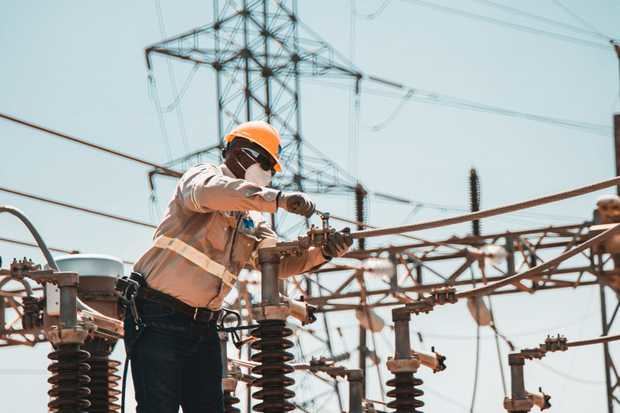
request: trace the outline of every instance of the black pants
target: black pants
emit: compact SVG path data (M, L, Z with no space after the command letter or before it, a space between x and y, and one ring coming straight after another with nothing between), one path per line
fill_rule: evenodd
M137 404L137 413L178 413L180 405L185 413L223 413L222 372L222 364L220 347L215 322L207 324L195 322L189 318L155 302L141 301L138 306L141 318L146 327L139 332L135 329L135 322L129 311L125 319L125 346L130 352L131 368Z

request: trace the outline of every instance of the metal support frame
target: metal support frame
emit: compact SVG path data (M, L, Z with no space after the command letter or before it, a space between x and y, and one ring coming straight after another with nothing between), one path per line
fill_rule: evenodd
M614 140L615 162L615 176L620 176L620 113L616 113L613 118L614 130ZM617 194L620 195L620 184L617 187ZM619 46L616 46L616 51L620 50Z
M530 411L533 406L533 401L529 398L525 388L524 371L525 359L518 353L509 355L509 362L511 378L511 399L506 399L504 402L504 406L506 410L512 413L526 413Z
M449 239L433 242L421 242L399 246L391 246L351 252L347 256L355 258L381 257L394 260L407 276L398 278L398 290L397 294L390 288L363 291L369 308L396 306L417 298L414 294L423 293L448 286L461 287L501 280L534 267L534 256L539 264L546 260L547 251L554 254L571 248L589 237L588 231L590 223L557 227L535 228L530 230L489 234L482 236L453 237ZM494 295L572 288L598 284L599 268L595 265L593 253L589 251L579 255L580 259L549 271L537 274L528 281L524 281L490 292ZM342 274L346 276L343 284L332 288L335 293L308 297L307 302L319 306L318 312L349 311L359 307L360 291L343 291L352 280L346 267L340 266L334 269L326 268L319 271L324 277L328 276L337 281ZM504 248L506 252L505 265L499 266L486 263L486 258L480 251L480 247L487 244L493 244ZM473 280L462 271L464 265L471 266L481 262L485 265L484 275L477 275Z
M604 264L602 254L597 254L597 263L600 273L599 282L600 280L599 290L602 331L602 336L608 336L615 322L620 306L620 298L617 292L608 287L605 282L605 272L603 268ZM620 407L620 375L608 343L604 343L603 347L604 371L606 388L607 410L608 413L613 413L616 407ZM608 313L608 290L612 290L612 296L615 297L615 304L612 311Z
M362 413L362 404L364 397L364 375L360 369L347 370L347 379L349 383L349 409L348 413Z
M605 342L603 349L607 404L607 413L614 413L614 407L620 405L620 377L612 356L609 350L609 345ZM606 286L603 279L604 269L603 257L599 254L597 264L601 277L599 277L600 287L600 302L602 333L603 336L608 335L615 320L620 304L620 298L617 292L612 294L615 298L616 304L611 315L608 315L606 291L612 289ZM616 113L613 118L614 132L615 175L620 177L620 113ZM620 184L617 188L617 194L620 194ZM616 45L616 53L620 50ZM614 265L618 264L617 260L614 260Z

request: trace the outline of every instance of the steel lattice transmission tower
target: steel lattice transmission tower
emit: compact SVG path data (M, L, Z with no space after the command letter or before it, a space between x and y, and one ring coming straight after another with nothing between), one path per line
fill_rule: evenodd
M352 79L358 91L361 74L332 48L309 29L302 25L297 16L297 2L293 0L253 0L213 2L214 20L211 24L191 30L146 48L147 63L150 69L154 53L208 66L215 70L218 115L217 120L218 139L213 146L203 149L171 162L170 166L185 166L205 158L217 158L222 148L221 143L225 134L237 124L247 120L263 119L275 126L282 133L285 171L274 183L276 187L303 190L307 192L354 192L357 181L307 142L301 133L300 90L300 77L313 76Z

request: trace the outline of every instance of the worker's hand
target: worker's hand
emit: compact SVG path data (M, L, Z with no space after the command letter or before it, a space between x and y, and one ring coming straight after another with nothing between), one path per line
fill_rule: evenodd
M308 218L315 212L315 204L308 195L300 192L285 192L281 191L278 196L277 203L278 207L295 214L301 215Z
M349 249L353 242L353 240L351 237L349 228L346 228L341 231L333 233L328 235L327 240L321 248L323 255L328 259L336 257L340 257L344 255Z

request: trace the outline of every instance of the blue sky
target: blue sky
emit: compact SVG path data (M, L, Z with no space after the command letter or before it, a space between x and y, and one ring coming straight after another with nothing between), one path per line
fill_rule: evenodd
M317 79L301 82L304 137L345 168L355 171L366 187L433 204L467 207L467 173L475 165L481 178L483 208L500 205L609 178L614 172L612 138L580 130L491 114L411 101L378 133L371 128L391 115L399 100L362 93L359 144L351 147L348 91L324 85ZM367 73L447 95L524 112L610 126L613 112L619 110L618 61L611 48L604 50L442 12L413 1L390 1L377 19L355 19L355 35L351 43L351 1L300 1L300 18ZM70 0L50 2L20 1L6 4L0 18L0 46L4 56L0 65L0 112L10 114L160 163L170 160L149 91L143 49L162 39L154 1L120 2L80 2ZM150 204L145 168L65 142L1 120L2 160L0 167L1 185L113 213L155 222L158 215ZM134 261L149 244L150 231L0 193L0 202L17 206L30 216L50 245L108 254ZM586 288L580 290L496 299L496 313L507 334L538 333L518 339L521 344L536 344L550 327L565 326L561 331L573 338L599 334L598 291ZM428 386L468 407L473 373L474 341L441 339L441 335L472 336L475 327L462 304L420 319L419 329L438 338L432 342L448 356L449 370L439 375L425 377ZM43 411L46 401L45 360L47 345L32 349L7 349L0 351L0 363L7 368L34 369L34 373L0 374L0 390L8 410ZM181 103L190 151L213 143L216 138L213 74L206 68L198 71ZM540 384L554 396L556 411L603 411L603 384L578 383L541 368L530 369L527 378L533 390ZM485 232L575 222L590 217L598 193L534 210L554 217L516 215L482 223ZM172 35L211 21L212 13L209 1L161 1L166 33ZM618 38L619 2L565 0L561 3L606 35ZM602 380L602 355L599 349L587 349L550 357L546 362L557 370L594 381ZM482 372L477 411L496 411L502 398L492 340L483 340ZM433 2L545 30L558 29L472 0ZM369 221L377 226L401 224L412 207L371 199ZM575 26L583 25L551 0L501 3ZM173 101L165 60L156 59L154 72L162 105ZM187 151L174 112L165 117L172 157ZM351 200L342 197L319 196L319 208L347 216L354 214ZM9 217L0 216L1 236L28 239L26 231ZM26 255L41 260L36 250L0 243L0 255L5 260ZM464 411L429 390L425 398L429 410ZM456 213L422 207L408 222ZM454 233L464 234L469 227L452 227L423 234L435 239ZM383 1L356 1L360 14L373 13ZM158 195L163 204L168 199L173 183L160 179ZM172 64L179 85L191 70L189 65ZM371 395L377 399L375 378L371 378ZM381 354L388 355L387 343L381 343ZM600 38L576 35L600 43Z

